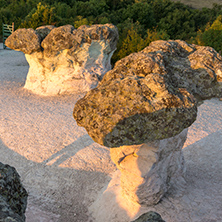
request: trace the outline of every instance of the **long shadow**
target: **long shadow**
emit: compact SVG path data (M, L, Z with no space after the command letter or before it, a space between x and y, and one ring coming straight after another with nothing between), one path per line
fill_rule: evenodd
M42 162L44 164L46 164L55 159L57 160L51 165L54 166L58 166L62 163L66 161L68 159L73 156L80 150L94 143L94 141L87 135L89 134L86 134L80 137L71 144L70 144L61 150L55 153L47 159Z
M24 157L8 148L0 138L0 162L11 165L11 166L15 167L19 174L23 185L29 194L28 203L29 203L27 215L28 215L26 222L39 221L34 219L43 217L40 210L47 213L53 222L76 221L83 222L87 221L89 218L88 206L94 201L99 191L109 182L110 178L107 174L95 171L90 171L78 170L71 168L64 168L58 167L59 163L63 161L72 155L74 155L76 151L72 151L73 144L66 147L60 152L49 158L48 161L62 154L65 155L59 158L53 166L49 166L44 163L38 163L28 160ZM78 150L84 148L84 145L89 145L93 142L87 139L86 143L81 145ZM78 140L84 139L88 136L86 135ZM33 219L33 211L37 217ZM43 218L41 221L50 221ZM58 216L53 218L53 215L57 215Z

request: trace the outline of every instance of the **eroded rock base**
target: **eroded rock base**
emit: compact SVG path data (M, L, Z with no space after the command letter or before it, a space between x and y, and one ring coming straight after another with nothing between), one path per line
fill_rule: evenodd
M86 92L96 87L102 78L105 73L111 69L111 65L110 63L113 52L110 48L109 44L104 41L93 41L90 43L84 43L79 50L71 55L68 54L68 50L64 50L57 55L56 56L46 57L42 51L32 53L31 55L27 54L25 55L30 67L28 72L27 77L24 88L32 91L33 93L41 95L55 95L67 93L77 93ZM80 63L79 60L84 60Z
M183 176L185 169L184 159L183 155L182 150L183 145L187 137L187 128L179 134L171 138L156 141L140 145L130 146L123 146L117 149L112 148L110 152L112 161L116 164L117 168L121 171L121 185L122 195L127 196L130 200L146 206L157 204L167 191L169 187L170 182L173 177L179 177Z

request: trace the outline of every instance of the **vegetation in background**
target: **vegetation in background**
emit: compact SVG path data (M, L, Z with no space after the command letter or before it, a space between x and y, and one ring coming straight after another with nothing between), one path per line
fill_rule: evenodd
M131 53L139 51L148 46L151 41L162 39L181 39L190 43L194 43L202 45L208 45L214 47L217 51L222 51L222 6L214 4L212 8L195 9L181 3L168 0L80 0L63 0L0 0L0 23L4 23L8 24L15 23L15 29L24 27L34 29L42 25L53 25L58 26L70 24L77 28L82 25L86 25L112 23L118 27L120 39L116 51L113 56L112 63ZM2 30L0 30L0 37L2 34Z
M208 24L204 31L202 33L201 29L197 34L196 41L196 43L200 45L204 45L213 47L216 51L220 51L221 53L222 45L222 15L219 15L216 20L211 24L213 25Z

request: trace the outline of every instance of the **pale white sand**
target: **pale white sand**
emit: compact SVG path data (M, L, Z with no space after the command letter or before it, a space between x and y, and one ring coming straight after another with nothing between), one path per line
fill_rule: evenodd
M116 168L111 162L108 149L97 144L89 137L84 128L78 127L72 115L74 103L84 95L70 95L54 97L41 97L24 90L23 87L28 70L28 66L23 53L10 50L4 50L0 43L0 162L14 166L20 174L22 182L29 194L28 208L26 214L28 222L48 222L97 221L90 216L93 208L94 213L98 210L102 211L103 216L107 222L113 221L108 219L111 212L117 212L117 222L129 221L127 212L119 206L111 191L110 195L105 194L106 206L100 208L102 191L106 188ZM132 212L140 214L149 210L155 210L168 222L185 222L189 221L206 222L222 221L222 120L222 102L217 99L212 99L204 102L199 108L197 121L190 127L184 151L187 164L186 184L180 185L179 189L173 188L160 204L154 207L139 209L139 212Z

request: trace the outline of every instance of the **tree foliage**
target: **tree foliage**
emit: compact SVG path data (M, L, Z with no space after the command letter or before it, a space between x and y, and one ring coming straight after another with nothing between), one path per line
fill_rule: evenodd
M37 6L36 10L35 8L26 16L24 21L21 23L20 27L37 29L36 28L42 25L55 25L56 23L56 17L54 12L55 8L52 6L47 5L40 2Z
M213 47L216 51L222 51L222 15L219 15L216 20L211 24L213 25L208 24L203 33L201 30L200 30L197 35L196 39L196 43L200 45L204 45Z
M15 23L15 28L24 27L34 29L39 26L52 24L58 26L70 24L77 28L82 25L86 25L112 23L118 27L120 39L113 57L113 62L133 52L141 50L148 45L152 41L160 39L180 39L199 44L212 46L217 50L221 50L222 28L221 21L222 11L222 5L214 5L212 9L206 8L199 10L191 8L188 6L178 2L173 2L169 0L79 0L0 0L0 23ZM2 29L0 29L0 37L2 34Z

